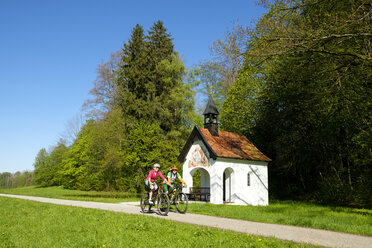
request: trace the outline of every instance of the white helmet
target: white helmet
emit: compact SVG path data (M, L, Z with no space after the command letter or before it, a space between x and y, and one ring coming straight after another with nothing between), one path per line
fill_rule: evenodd
M156 163L156 164L153 165L153 168L157 168L155 167L160 168L160 165Z

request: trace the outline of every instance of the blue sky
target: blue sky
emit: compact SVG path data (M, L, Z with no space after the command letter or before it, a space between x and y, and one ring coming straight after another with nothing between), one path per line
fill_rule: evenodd
M11 172L32 170L35 157L41 148L49 148L57 143L66 130L67 122L80 113L83 102L89 98L89 92L96 77L96 66L109 58L110 53L119 50L128 39L132 28L138 23L148 30L156 20L162 20L174 40L175 48L188 67L209 58L209 47L215 39L222 38L227 29L238 19L240 25L249 26L252 19L256 19L266 10L254 4L255 0L206 1L169 1L129 1L59 0L37 1L1 0L0 5L0 158L0 172Z

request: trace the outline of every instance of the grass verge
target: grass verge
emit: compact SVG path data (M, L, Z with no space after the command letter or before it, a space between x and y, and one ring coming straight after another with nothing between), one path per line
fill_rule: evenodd
M316 228L363 235L372 236L372 210L364 209L358 209L341 207L321 206L313 204L289 201L271 202L269 206L243 206L225 205L203 204L190 204L187 212L215 216L253 221L269 223L273 223L306 227Z
M179 247L312 247L308 245L281 241L273 238L266 238L204 227L183 224L167 220L138 215L131 215L106 211L41 203L4 197L0 197L0 241L1 247L147 247L156 246Z
M63 199L85 201L92 201L101 202L114 203L132 201L140 201L140 197L131 195L125 192L117 192L91 191L87 191L71 190L65 189L61 186L49 187L44 187L30 186L32 187L12 188L6 189L0 188L0 193L34 196L43 197Z

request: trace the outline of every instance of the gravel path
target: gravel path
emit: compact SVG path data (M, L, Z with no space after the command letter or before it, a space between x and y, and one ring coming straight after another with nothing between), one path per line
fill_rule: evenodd
M337 232L317 229L299 227L276 224L271 224L240 220L217 217L195 214L179 214L171 211L167 216L163 216L159 215L155 212L146 215L150 216L167 219L184 223L211 227L234 231L238 232L277 238L279 239L293 241L299 243L303 243L307 242L311 244L329 247L372 248L372 237ZM79 207L99 209L132 214L142 214L138 202L110 203L106 203L82 201L66 200L38 197L4 194L0 194L0 196L17 198L61 205L75 206Z

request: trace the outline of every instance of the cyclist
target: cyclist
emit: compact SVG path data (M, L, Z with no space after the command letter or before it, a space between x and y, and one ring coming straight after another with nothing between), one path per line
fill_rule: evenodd
M168 183L160 171L160 165L156 163L156 164L153 165L153 170L150 171L148 176L146 179L146 183L145 181L146 186L150 188L149 199L149 203L152 204L153 204L152 198L153 192L154 191L158 189L158 187L155 181L155 179L159 176L163 179L165 183L170 185L170 183Z
M186 188L187 186L187 185L185 181L183 180L178 172L178 168L175 166L174 166L167 172L168 185L164 185L164 190L166 194L170 194L168 193L171 192L175 193L176 189L174 186L174 183L177 178L183 183ZM174 194L173 193L172 200L174 196Z

